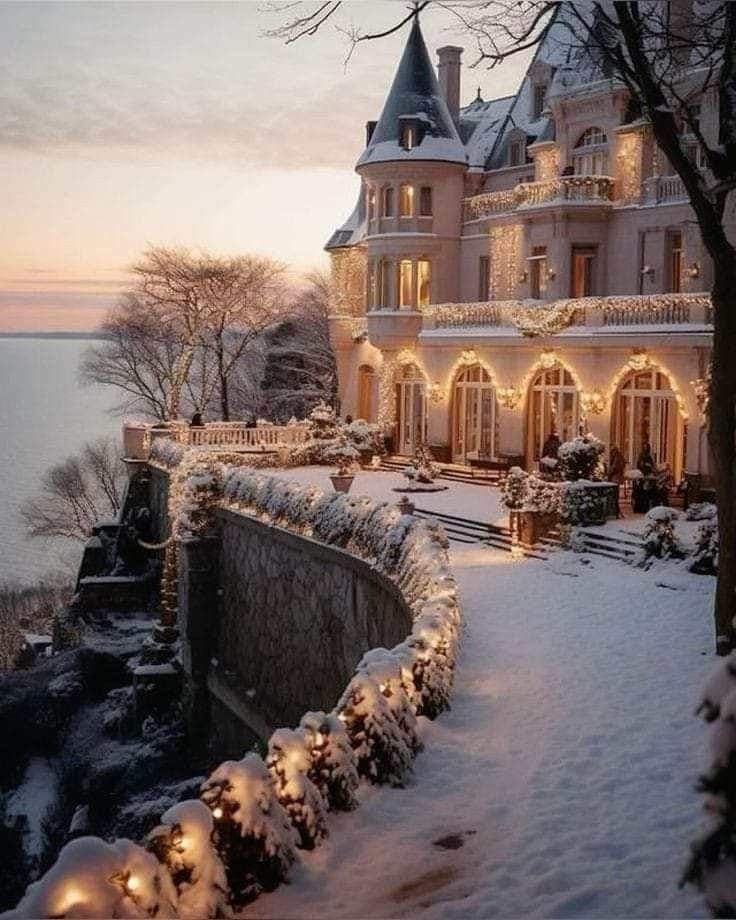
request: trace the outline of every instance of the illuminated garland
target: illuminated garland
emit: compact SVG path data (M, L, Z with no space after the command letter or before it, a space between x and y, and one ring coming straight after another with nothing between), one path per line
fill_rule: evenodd
M609 388L609 400L613 400L622 382L633 372L640 372L646 370L657 371L667 377L683 421L687 422L689 417L685 405L684 399L676 383L676 379L669 369L660 362L652 360L651 356L644 350L636 350L630 356L614 377Z

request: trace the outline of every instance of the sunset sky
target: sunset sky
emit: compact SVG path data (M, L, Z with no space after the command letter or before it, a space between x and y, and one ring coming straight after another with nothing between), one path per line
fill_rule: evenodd
M264 2L59 3L0 2L0 330L91 329L125 282L125 267L148 243L184 245L220 253L259 252L287 261L298 271L324 262L322 244L351 209L359 186L353 167L362 147L365 120L377 118L408 32L359 46L346 69L346 39L336 26L386 27L408 8L401 0L351 2L318 35L288 46L262 34L282 19ZM491 72L463 70L463 101L472 99L479 84L485 99L515 91L525 62L520 59ZM440 9L429 9L421 19L430 50L447 43L471 45Z

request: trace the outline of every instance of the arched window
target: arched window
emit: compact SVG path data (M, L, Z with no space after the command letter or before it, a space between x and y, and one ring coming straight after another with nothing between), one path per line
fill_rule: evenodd
M608 168L607 137L604 131L598 127L592 127L584 131L575 145L572 158L574 174L579 175L607 175Z
M629 467L636 468L643 445L648 442L657 467L668 466L676 482L681 478L684 452L684 425L675 394L668 376L655 368L647 368L640 371L633 371L622 380L615 395L612 418L611 446L617 446L622 452Z
M367 364L361 364L358 369L357 417L365 420L371 422L375 421L375 413L377 378L373 367Z
M394 188L389 186L384 188L383 193L383 207L382 212L384 217L394 217Z
M409 184L402 184L400 187L399 197L400 215L402 217L412 217L414 212L414 187Z
M456 377L453 392L452 425L453 429L453 462L467 463L471 460L489 460L495 458L495 426L496 402L493 382L487 370L480 363L464 367Z
M410 363L402 366L398 371L396 386L396 402L397 436L396 450L400 455L413 456L415 451L426 439L426 382L418 365Z
M570 372L558 364L550 368L540 370L530 384L528 403L527 436L527 460L529 464L540 459L543 454L544 444L551 435L555 435L561 443L571 439L578 434L579 422L579 396L578 389Z

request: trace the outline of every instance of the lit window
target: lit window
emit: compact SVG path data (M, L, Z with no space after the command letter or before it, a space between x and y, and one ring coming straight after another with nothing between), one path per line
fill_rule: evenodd
M608 163L606 144L607 138L603 130L597 127L591 127L582 134L575 147L573 158L573 169L575 175L607 175Z
M391 187L386 187L383 192L383 217L394 217L394 189Z
M367 192L367 205L368 219L372 221L375 217L376 205L376 194L374 189L369 188Z
M433 212L432 193L432 188L425 186L420 188L420 216L431 216Z
M400 185L400 217L409 217L413 216L414 210L414 190L413 186L406 184Z
M401 146L407 150L411 150L415 145L415 132L413 126L407 125L402 127L401 134Z
M546 247L542 246L533 247L532 254L529 260L530 274L530 294L533 299L543 299L546 293L547 287L547 252Z
M398 303L399 307L409 307L413 306L412 286L413 264L411 260L401 260L399 263L399 292Z
M417 303L419 307L426 306L430 303L430 262L426 260L419 260L417 263L417 292L418 290Z

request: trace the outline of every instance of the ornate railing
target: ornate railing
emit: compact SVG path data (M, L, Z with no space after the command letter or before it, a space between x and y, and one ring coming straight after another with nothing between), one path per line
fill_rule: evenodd
M159 437L164 437L178 444L199 447L225 448L231 450L254 450L300 444L307 438L305 424L247 426L243 421L210 423L200 427L193 427L184 421L170 422L165 428L145 423L125 422L123 426L123 439L126 458L143 460L148 458L151 442Z
M534 301L498 301L492 302L437 304L422 308L424 330L478 327L512 328L527 336L548 335L557 333L568 327L590 327L665 326L691 324L705 326L713 324L710 295L702 293L667 294L597 297L559 300L542 304Z
M464 199L464 220L469 221L528 207L534 207L555 202L606 202L612 200L614 189L614 179L606 176L569 176L548 180L520 184L511 189L485 193Z
M656 176L645 179L643 183L643 201L648 204L662 204L688 201L688 196L681 178L675 174L674 176Z

